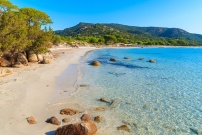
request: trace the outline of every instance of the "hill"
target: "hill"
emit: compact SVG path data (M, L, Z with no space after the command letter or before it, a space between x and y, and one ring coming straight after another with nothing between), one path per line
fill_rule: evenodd
M76 38L82 40L86 40L87 37L91 37L98 38L105 40L106 41L102 41L107 44L111 44L119 42L137 44L144 44L171 45L201 45L202 41L202 35L198 34L193 34L186 31L182 29L176 28L153 27L144 27L130 26L119 24L113 24L115 23L107 24L102 24L96 23L98 24L86 23L79 23L78 25L62 30L55 31L56 34L62 36L68 36ZM89 41L90 43L93 41Z

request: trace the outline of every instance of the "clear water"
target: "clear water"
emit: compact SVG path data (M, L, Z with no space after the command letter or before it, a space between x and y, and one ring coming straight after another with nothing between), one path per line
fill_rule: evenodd
M129 49L102 49L91 52L84 58L82 59L83 65L79 66L82 71L82 78L79 79L78 84L86 84L88 87L80 88L79 92L72 97L76 99L83 108L88 110L91 114L103 116L104 121L98 124L100 134L138 134L142 135L153 134L157 135L172 134L183 135L196 134L202 130L202 48L131 48ZM94 108L102 106L110 106L99 101L102 96L110 100L119 99L120 101L119 106L113 109L104 111L95 111ZM131 128L131 132L121 131L117 130L117 127L126 123ZM98 60L102 63L100 67L94 67L88 64L93 60ZM110 62L109 59L113 57L118 61L116 62ZM149 59L154 59L157 63L148 63ZM124 59L125 55L131 58L129 59ZM138 60L138 58L143 58L146 60Z

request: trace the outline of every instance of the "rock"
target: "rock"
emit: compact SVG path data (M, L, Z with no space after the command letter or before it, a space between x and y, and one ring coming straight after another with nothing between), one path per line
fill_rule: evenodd
M190 128L191 132L192 132L198 135L202 135L202 130L194 129L195 128Z
M27 122L30 124L36 124L36 121L34 117L32 116L27 118Z
M114 58L110 58L110 61L115 62L116 62L116 59Z
M98 107L94 110L99 111L105 111L106 109L106 107Z
M65 115L73 115L79 113L78 111L73 109L65 108L66 109L62 109L60 112L60 114Z
M42 64L50 64L53 60L53 56L50 54L48 53L44 55L43 58Z
M94 122L90 121L86 122L83 122L74 124L66 125L57 129L55 135L91 135L95 134L98 129L97 128L97 127Z
M102 102L110 103L112 102L104 98L100 98L101 103Z
M137 60L144 60L144 58L140 58Z
M3 67L10 67L12 65L11 62L10 62L4 58L0 57L0 66Z
M43 55L41 54L37 54L38 61L41 62L43 61Z
M48 123L50 123L56 125L60 125L61 123L57 118L53 116L53 117L50 118L45 121Z
M154 60L149 60L150 63L156 63L156 61Z
M124 59L130 59L130 57L124 57Z
M133 123L133 126L137 129L139 129L140 128L138 124L137 123Z
M94 119L95 122L100 123L102 121L102 117L100 116L96 116Z
M94 61L90 64L93 66L100 66L101 65L99 61Z
M17 62L20 62L21 64L26 65L28 64L28 61L26 57L23 53L18 53L17 60Z
M87 122L92 120L90 116L91 115L85 114L83 114L81 118L81 120Z
M69 124L71 125L66 125L57 129L55 133L55 135L88 135L88 129L81 124Z
M72 120L69 118L64 118L62 121L62 122L67 123L68 123Z
M82 87L87 87L89 85L85 84L82 84L78 86Z
M116 129L121 130L123 130L129 132L130 132L130 130L129 126L125 125L122 125Z
M118 107L120 103L120 99L116 98L118 99L113 100L110 106L109 107L110 109L117 108Z
M21 68L25 65L21 64L22 63L18 61L14 63L16 64L13 65L13 67L17 68Z
M38 62L38 59L36 54L29 54L28 57L28 61L31 62Z
M0 68L0 77L3 77L9 75L13 73L13 69L9 68Z

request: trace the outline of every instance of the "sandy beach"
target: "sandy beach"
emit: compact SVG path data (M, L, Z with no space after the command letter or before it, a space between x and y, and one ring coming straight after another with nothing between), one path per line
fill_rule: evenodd
M47 109L50 99L56 89L56 81L57 77L61 75L70 65L79 63L79 59L88 51L95 49L96 48L78 48L76 49L70 48L68 49L59 49L61 50L53 49L52 51L56 58L51 64L44 65L42 64L32 64L29 66L18 69L14 69L14 73L8 76L0 78L0 114L1 118L0 123L0 135L42 135L47 134L45 135L50 135L54 134L54 132L59 126L52 125L45 122L49 117L54 116L60 118L59 111L61 110L55 110ZM38 124L29 125L26 119L26 117L34 116Z

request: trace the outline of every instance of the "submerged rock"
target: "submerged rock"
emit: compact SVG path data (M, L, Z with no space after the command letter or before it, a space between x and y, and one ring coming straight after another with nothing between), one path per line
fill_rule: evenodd
M202 135L202 130L194 129L195 128L190 128L191 132L192 132L198 135Z
M36 121L34 117L32 116L27 118L27 122L30 124L36 124Z
M69 118L64 118L62 121L62 122L67 123L68 123L72 120Z
M144 60L144 58L140 58L137 60Z
M110 61L115 62L116 62L116 59L114 58L110 58Z
M73 115L79 113L79 111L73 109L65 108L66 109L62 109L60 112L60 114L65 115Z
M95 122L100 123L102 121L102 117L100 116L96 116L94 119Z
M156 63L156 61L151 59L151 60L148 61L151 63Z
M94 61L90 64L93 66L100 66L101 65L99 61Z
M83 114L81 118L81 120L87 122L92 120L90 116L91 115L85 114Z
M82 87L87 87L89 85L85 84L82 84L78 86Z
M53 117L50 118L45 121L48 123L50 123L56 125L60 125L61 123L57 118L53 116Z
M124 57L124 59L130 59L130 57Z
M110 101L105 98L100 98L101 103L102 102L111 103L111 101Z
M126 125L122 125L116 129L121 130L125 131L130 132L130 127Z

